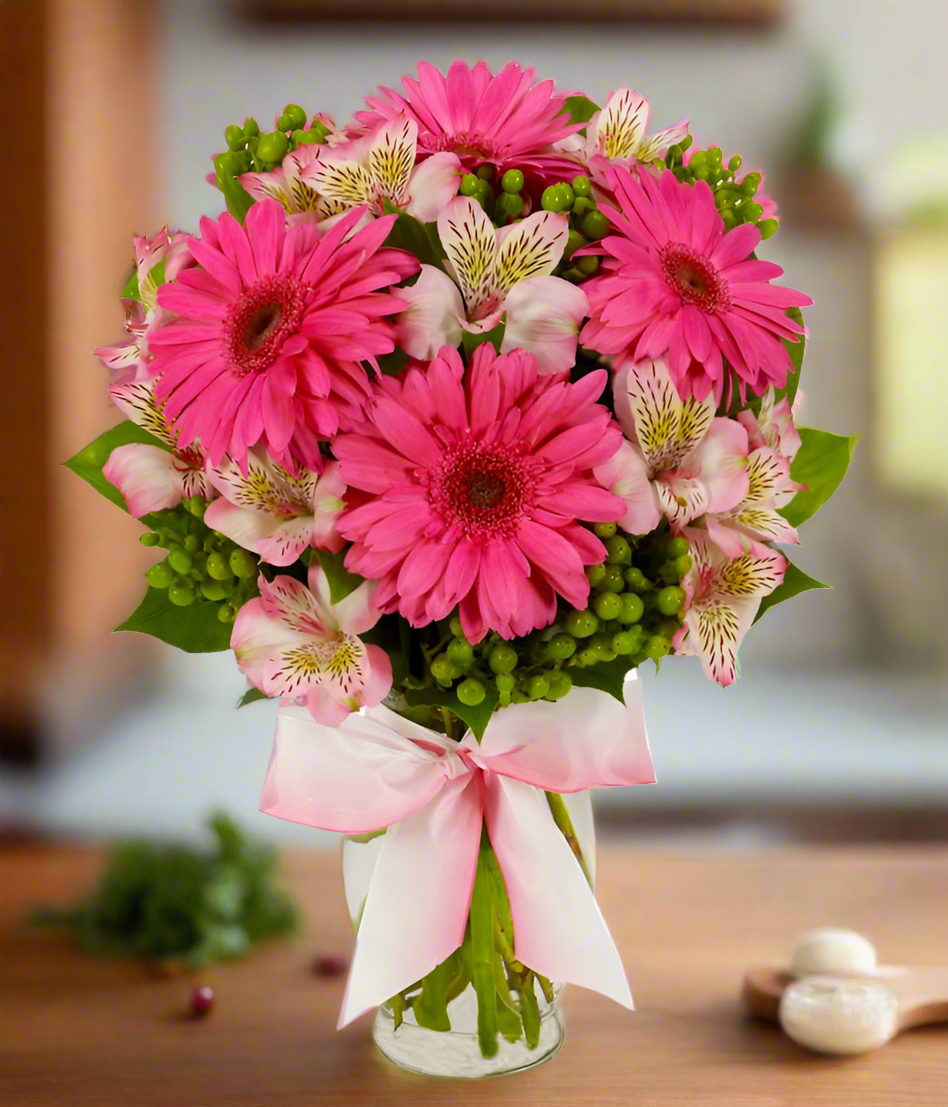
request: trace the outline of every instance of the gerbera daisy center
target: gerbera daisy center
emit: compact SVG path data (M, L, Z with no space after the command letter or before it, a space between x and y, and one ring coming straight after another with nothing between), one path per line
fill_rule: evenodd
M296 278L287 276L264 277L249 287L230 307L224 321L225 346L229 368L239 376L268 369L278 355L285 339L297 331L304 310L306 285Z
M467 539L490 538L512 534L531 500L535 482L527 462L512 450L499 446L486 447L480 444L460 446L447 455L431 484L431 499L446 519L459 524Z
M726 284L720 280L716 269L702 256L683 244L667 244L658 252L665 277L681 298L683 304L693 305L706 312L714 313L729 308L730 300Z

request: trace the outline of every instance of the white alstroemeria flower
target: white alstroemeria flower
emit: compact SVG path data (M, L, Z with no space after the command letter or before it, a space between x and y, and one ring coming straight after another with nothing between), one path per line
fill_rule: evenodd
M681 582L685 595L683 626L676 636L674 643L677 655L698 655L708 677L726 687L737 678L737 649L753 622L762 600L781 584L788 564L780 553L758 544L734 558L727 557L702 530L686 530L685 534L689 543L693 565Z
M329 461L321 474L303 468L298 475L290 474L257 447L248 452L245 471L227 455L219 466L208 466L208 477L222 496L206 509L205 523L270 564L280 566L292 565L309 546L338 552L345 543L336 529L336 522L345 505L342 497L346 489L335 461Z
M301 175L318 156L323 147L319 143L304 144L285 156L281 165L268 172L249 172L239 176L240 183L254 200L276 199L286 211L288 224L323 221L345 210L344 206L321 196Z
M451 152L435 153L416 166L418 125L403 114L379 125L367 134L330 147L322 146L301 173L300 180L320 197L322 203L332 206L328 215L365 205L376 215L384 215L386 202L404 211L424 223L434 221L448 202L457 192L462 171L459 158Z
M132 421L166 444L170 449L143 443L133 443L115 448L102 468L103 476L120 491L131 514L137 517L175 506L183 500L198 494L211 500L216 494L205 472L205 458L197 444L182 449L177 446L175 433L169 428L161 407L155 400L155 379L144 379L111 387L111 396L117 407Z
M398 344L413 358L432 359L443 345L458 346L464 331L477 334L492 331L502 320L506 323L501 353L520 348L536 356L541 374L567 370L574 364L579 326L589 309L586 295L580 288L551 275L563 252L568 235L567 216L541 210L512 225L496 229L478 202L468 197L457 197L442 211L437 221L440 238L457 283L441 270L425 264L414 286L393 290L408 306L396 321Z

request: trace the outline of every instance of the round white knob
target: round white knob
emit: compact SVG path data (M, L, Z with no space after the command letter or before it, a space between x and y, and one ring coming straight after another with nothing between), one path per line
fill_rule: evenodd
M821 1053L841 1055L862 1053L879 1047L891 1039L897 1031L898 999L889 988L877 982L843 979L830 976L813 976L794 982L783 992L779 1014L781 1025L788 1036L801 1045Z
M790 972L793 976L801 977L819 974L869 974L874 972L877 966L877 955L874 947L866 938L851 930L831 928L821 928L805 932L798 940L791 955Z

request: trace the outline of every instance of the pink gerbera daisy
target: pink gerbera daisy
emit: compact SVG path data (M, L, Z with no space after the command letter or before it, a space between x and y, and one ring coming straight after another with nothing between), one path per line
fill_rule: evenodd
M366 407L367 424L356 433L342 435L333 442L345 482L368 495L339 519L338 530L354 543L345 558L348 569L379 582L374 601L383 611L398 611L417 627L442 618L459 605L462 627L470 642L479 641L490 627L508 639L550 624L556 617L558 594L580 609L586 605L590 586L583 567L605 559L603 542L577 521L617 521L625 511L623 501L602 487L591 471L617 451L622 437L607 408L596 402L608 382L605 370L594 371L573 384L558 376L539 377L535 358L520 349L499 357L489 343L476 349L466 375L457 350L446 346L427 368L411 368L402 380L383 378Z
M418 269L418 261L403 251L381 248L394 217L380 218L347 239L365 209L354 209L322 237L315 224L288 226L284 209L276 200L262 200L249 209L244 227L228 214L201 222L202 239L190 238L187 245L202 268L182 271L176 283L161 286L157 302L179 317L150 336L151 372L158 376L157 395L183 446L199 438L213 465L227 454L240 463L257 442L286 468L321 469L319 440L328 439L359 414L370 388L363 362L394 350L393 326L383 317L404 309L404 303L386 290Z
M804 328L786 316L787 307L811 305L812 300L800 292L768 283L783 273L781 266L750 257L762 238L759 229L746 223L727 232L707 182L699 181L692 186L677 180L672 172L634 176L626 169L616 169L609 175L622 213L602 208L617 232L602 241L604 274L583 285L590 302L590 318L581 335L582 344L602 353L636 361L664 356L681 395L703 399L712 391L719 400L725 384L724 357L737 375L742 398L748 387L759 395L770 383L782 388L792 361L781 339L797 341Z
M470 67L459 59L452 64L446 77L428 61L418 63L418 79L403 77L404 96L390 88L380 87L380 96L365 98L372 110L355 113L359 122L369 128L403 113L418 124L418 156L447 151L454 153L469 170L483 164L493 164L501 174L509 167L560 178L576 175L576 161L550 147L581 129L583 124L572 125L565 111L565 97L556 95L552 80L535 83L536 70L511 62L495 75L483 60Z

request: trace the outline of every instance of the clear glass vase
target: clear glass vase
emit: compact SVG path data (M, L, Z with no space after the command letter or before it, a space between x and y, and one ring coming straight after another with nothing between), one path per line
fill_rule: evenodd
M418 1024L410 1008L396 1013L391 1003L385 1003L377 1011L374 1027L374 1040L381 1053L392 1062L407 1070L429 1075L460 1078L478 1078L510 1074L534 1067L551 1059L564 1043L565 1025L557 1003L562 986L553 982L551 997L544 996L539 983L532 983L539 1017L539 1031L534 1045L528 1044L523 1034L514 1042L498 1035L496 1053L488 1058L482 1054L477 1031L477 1001L474 987L469 985L447 1005L450 1030L432 1030ZM382 836L367 839L346 839L343 851L343 864L346 895L350 916L356 929L382 843ZM586 869L592 880L595 870L595 840L590 793L583 792L564 796L562 800L581 849ZM519 997L515 992L512 997L519 1008Z

